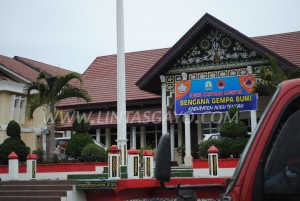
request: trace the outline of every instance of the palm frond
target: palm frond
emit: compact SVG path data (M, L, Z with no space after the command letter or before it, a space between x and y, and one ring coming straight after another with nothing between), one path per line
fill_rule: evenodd
M44 96L49 93L48 85L47 85L44 83L37 81L33 82L29 82L31 83L25 85L24 90L24 94L25 92L28 97L31 93L31 92L35 92L40 94L40 96Z
M263 95L272 95L275 91L278 84L287 79L288 79L288 75L285 73L284 73L282 69L280 69L277 63L276 59L269 55L266 55L266 59L269 61L270 67L269 71L263 70L258 74L256 75L257 77L262 79L262 81L258 82L254 88L253 92L251 93L257 93Z
M45 80L47 77L46 73L42 71L41 71L36 79L37 81L41 80Z
M82 84L82 79L78 73L70 73L66 75L60 76L48 77L45 72L41 72L37 78L37 80L32 82L25 86L25 90L28 97L28 105L30 118L32 118L34 110L39 107L43 105L47 105L50 112L54 114L55 108L56 103L57 103L63 99L73 97L81 98L88 102L92 100L91 99L87 91L77 87L68 84L69 80L76 79L80 81L80 84ZM31 94L32 89L36 91L36 94Z
M89 96L87 91L86 90L75 87L66 87L62 89L60 94L59 94L57 98L57 102L58 102L64 99L74 97L83 99L87 102L90 102L92 100L90 96Z
M40 99L39 94L32 94L27 97L27 104L26 111L29 116L30 119L33 119L33 114L36 109L42 106L45 106L46 104L47 103L43 102L43 99Z
M68 87L72 87L69 83L70 80L75 79L79 80L80 84L81 87L82 83L82 79L80 75L81 74L75 73L70 73L62 76L58 76L54 77L56 79L54 80L53 81L53 85L51 87L52 90L51 91L55 94L60 94L63 89L64 88Z
M31 92L31 91L36 90L38 91L38 86L36 82L31 82L29 83L24 86L24 90L23 90L26 95L29 96Z
M275 83L271 81L263 80L259 82L258 82L254 88L254 89L252 93L257 93L261 95L271 95L275 92L276 88L276 87L278 83Z
M78 73L73 72L68 74L67 74L63 76L61 76L57 77L59 78L60 82L61 83L65 85L70 81L73 79L76 79L80 82L80 86L82 86L83 81L80 74Z
M271 70L273 72L274 76L274 78L273 76L274 81L279 83L287 79L287 75L284 73L282 69L280 69L275 58L269 55L266 56L268 57L266 57L270 64Z
M292 72L288 74L288 79L291 79L300 78L300 69L296 69L298 70Z

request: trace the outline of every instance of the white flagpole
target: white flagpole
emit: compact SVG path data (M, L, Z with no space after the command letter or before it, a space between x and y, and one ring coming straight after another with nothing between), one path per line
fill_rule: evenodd
M117 8L117 115L118 119L117 128L117 142L118 146L121 150L121 165L127 165L127 137L126 114L126 104L125 71L125 67L124 34L124 30L123 7L123 0L116 0Z

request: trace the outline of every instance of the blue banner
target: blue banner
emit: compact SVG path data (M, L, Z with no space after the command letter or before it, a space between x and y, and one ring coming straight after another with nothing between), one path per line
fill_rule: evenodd
M176 115L189 114L198 114L214 112L226 112L230 107L235 106L241 111L257 110L257 95L251 93L256 83L255 77L250 75L245 76L237 76L217 78L204 79L196 80L185 80L176 82L175 103L175 111Z

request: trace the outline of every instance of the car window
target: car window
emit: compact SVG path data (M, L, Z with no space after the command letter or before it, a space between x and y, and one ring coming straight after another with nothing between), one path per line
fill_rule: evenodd
M263 200L270 200L274 201L279 200L291 201L296 200L300 200L300 109L300 99L298 98L291 103L283 114L276 128L272 139L270 148L267 151L266 159L264 165L263 182L264 180L263 191Z

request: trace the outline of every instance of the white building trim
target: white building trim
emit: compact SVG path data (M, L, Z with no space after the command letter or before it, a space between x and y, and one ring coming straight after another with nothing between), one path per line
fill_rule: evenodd
M27 83L31 82L30 80L25 78L18 74L5 67L1 65L0 64L0 68L1 70L6 72L10 74L11 76L16 78L16 80L23 82L27 82Z
M11 81L6 80L2 80L1 82L0 80L0 91L6 91L22 94L24 94L24 84L19 83Z

